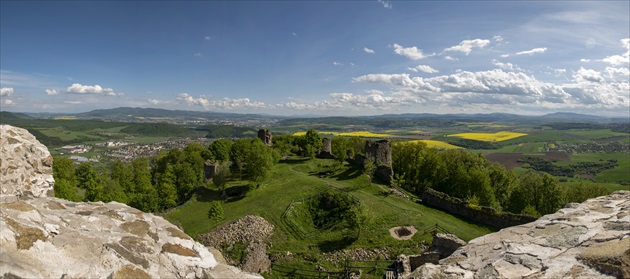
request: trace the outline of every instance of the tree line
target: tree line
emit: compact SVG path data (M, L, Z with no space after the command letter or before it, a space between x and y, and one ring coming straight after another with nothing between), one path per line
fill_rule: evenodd
M565 187L558 184L552 175L546 173L532 170L518 177L511 171L506 169L498 163L489 161L480 153L476 153L461 149L440 150L433 148L429 148L423 143L407 143L401 142L392 145L392 157L395 176L392 182L404 189L420 195L427 188L431 188L449 195L469 200L473 204L488 206L515 213L524 213L536 216L555 212L565 204L569 202L581 202L588 198L608 194L608 190L604 187L596 184L576 187Z
M187 201L196 189L210 182L205 180L204 167L207 160L217 165L213 183L224 188L231 174L255 183L260 183L269 177L273 166L279 159L278 153L267 146L258 138L250 139L227 140L223 139L212 142L207 148L198 143L190 143L184 149L175 148L161 153L155 158L136 158L127 164L120 161L114 161L108 165L98 169L88 162L75 166L73 161L65 157L54 157L53 174L55 181L55 195L60 198L76 201L101 201L106 202L115 201L124 203L146 212L154 212L174 207Z

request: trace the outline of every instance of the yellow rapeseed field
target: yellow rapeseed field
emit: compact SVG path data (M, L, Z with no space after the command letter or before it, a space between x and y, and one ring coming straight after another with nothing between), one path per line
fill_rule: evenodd
M74 116L57 116L59 117L55 117L54 120L76 120L76 117Z
M423 142L427 144L427 147L431 148L446 149L451 149L462 148L445 142L434 140L413 140L411 141L401 142L404 143L410 143Z
M344 132L334 132L320 131L319 134L338 136L346 136L351 137L355 136L362 137L386 137L391 136L390 134L386 134L374 133L367 131ZM296 136L302 136L306 134L306 132L297 132L292 135Z
M512 139L527 135L528 134L505 131L502 131L494 133L462 133L449 135L449 136L460 137L466 139L482 141L490 142L499 141L503 141Z

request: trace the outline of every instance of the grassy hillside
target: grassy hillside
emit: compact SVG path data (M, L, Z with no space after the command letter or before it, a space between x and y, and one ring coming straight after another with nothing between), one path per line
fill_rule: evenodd
M334 174L325 178L319 178L316 174L329 165L334 164L332 160L313 159L309 160L297 158L279 162L275 167L272 178L256 189L248 192L243 198L239 198L223 203L224 218L220 223L234 220L249 214L262 216L276 227L272 242L270 253L283 253L290 252L308 259L319 258L322 252L328 252L339 249L368 248L379 248L388 247L396 254L402 252L410 253L419 252L418 247L432 239L431 235L418 233L410 240L405 241L397 240L391 237L388 230L393 227L411 225L421 230L437 223L463 239L468 240L489 233L490 229L473 224L448 214L396 196L385 194L385 187L370 183L360 170L346 166ZM332 188L347 193L360 201L364 208L366 221L360 232L353 228L335 229L313 233L306 236L294 233L282 216L291 202L301 200L317 193ZM219 224L207 217L211 201L220 199L220 190L204 188L190 201L176 210L166 214L165 218L174 223L182 225L186 233L194 237L199 234L210 231ZM230 189L245 189L245 182L234 181L229 185ZM308 220L293 220L297 223L308 223Z

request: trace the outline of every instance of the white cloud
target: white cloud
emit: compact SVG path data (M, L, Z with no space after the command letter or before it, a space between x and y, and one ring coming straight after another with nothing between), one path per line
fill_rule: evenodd
M600 73L594 70L581 67L573 76L576 81L579 82L587 82L604 83L605 79L602 77Z
M492 37L494 38L493 39L497 42L501 42L505 39L501 36L497 35Z
M200 57L204 55L201 53L194 53L193 56L198 57Z
M82 85L78 83L75 83L66 89L67 94L68 93L85 94L101 94L111 96L124 96L124 93L117 93L111 88L104 88L99 85L89 86L91 85Z
M459 45L450 47L445 49L446 52L455 51L465 53L466 55L470 54L473 48L483 48L489 44L490 42L489 40L481 39L476 39L472 40L463 40Z
M374 54L375 52L375 51L366 47L364 47L363 50L364 52L370 54Z
M510 54L504 54L500 55L501 58L505 58L510 57Z
M438 73L439 71L427 65L418 65L418 66L411 68L409 68L407 69L415 72L419 72L432 73Z
M530 55L530 56L537 53L542 53L546 52L547 48L535 48L530 50L518 52L517 51L516 55Z
M394 43L393 47L396 54L407 57L408 58L413 60L417 60L422 59L428 57L427 55L423 54L422 50L414 46L412 47L408 47L406 48L400 45Z
M187 93L182 93L177 95L176 100L181 103L184 103L190 105L197 105L202 107L205 109L212 109L210 108L225 110L233 110L251 108L266 108L269 107L262 102L253 102L248 98L237 98L239 99L224 98L216 100L212 100L202 95L197 98L193 97Z
M618 66L623 65L630 63L630 38L627 38L620 40L622 45L627 51L621 55L615 55L609 56L601 60L603 61L610 64L614 66Z
M454 61L458 61L459 59L449 56L445 56L444 58L445 60Z
M45 89L44 92L48 95L59 95L57 94L61 93L61 91L57 89Z
M523 69L511 63L504 63L499 61L495 59L491 60L492 64L500 68L505 70L516 71L523 71Z
M344 64L342 63L337 61L333 61L332 65L333 64L335 66L341 66Z
M147 99L147 102L152 105L156 105L167 104L171 102L162 100L155 99Z
M383 7L387 9L391 9L392 7L392 5L390 1L384 0L376 0L383 5Z
M13 100L9 99L4 99L3 103L5 103L3 104L7 106L11 106L15 105L15 102Z
M591 60L590 59L586 59L582 58L581 60L580 58L580 62L590 62Z
M0 96L9 96L13 94L14 93L14 89L11 87L2 87L4 88L0 88Z

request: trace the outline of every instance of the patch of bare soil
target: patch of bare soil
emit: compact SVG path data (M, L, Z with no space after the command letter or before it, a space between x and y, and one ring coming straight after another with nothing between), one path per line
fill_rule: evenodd
M513 169L519 167L523 165L523 163L517 161L522 157L523 153L489 153L484 155L486 159L492 162L497 162L502 165L507 169Z
M401 240L407 240L412 238L418 230L415 227L411 226L403 226L399 227L394 227L390 229L389 230L391 236L396 239Z

